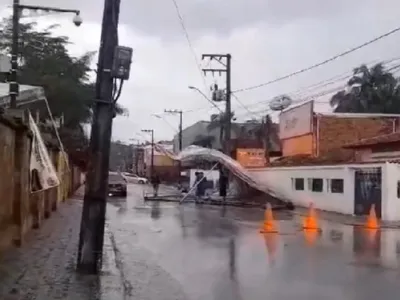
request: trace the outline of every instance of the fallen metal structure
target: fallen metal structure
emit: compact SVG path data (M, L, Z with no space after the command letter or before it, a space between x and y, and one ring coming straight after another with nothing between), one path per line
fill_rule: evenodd
M246 183L251 187L278 199L282 201L290 201L280 191L264 182L262 182L253 176L235 160L221 152L217 150L213 149L205 148L193 145L186 148L178 154L176 155L165 149L159 145L155 145L156 149L161 152L173 159L179 161L183 163L188 162L202 160L213 162L217 162L221 164L229 170L236 177Z
M168 156L172 159L184 163L189 163L194 161L203 160L211 162L216 162L221 164L231 172L236 178L245 183L252 188L265 194L268 196L266 202L274 202L286 206L291 206L291 201L284 196L284 194L272 186L270 186L266 183L259 180L253 176L235 160L221 152L214 149L205 148L193 145L186 148L177 155L159 145L155 145L156 150ZM241 201L244 203L251 202L251 199Z

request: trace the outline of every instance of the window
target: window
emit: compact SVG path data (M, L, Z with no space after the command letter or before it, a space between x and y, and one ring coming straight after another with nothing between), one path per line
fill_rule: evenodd
M344 183L343 179L331 179L330 182L330 191L333 193L343 193L344 191Z
M295 178L294 181L294 186L295 190L304 190L304 179L302 178Z
M311 185L311 190L314 192L322 192L323 190L323 179L319 178L312 178Z

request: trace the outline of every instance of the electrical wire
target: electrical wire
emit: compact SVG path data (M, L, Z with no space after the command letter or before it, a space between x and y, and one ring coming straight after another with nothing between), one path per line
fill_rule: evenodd
M317 99L324 96L338 92L344 89L346 87L344 86L341 86L327 90L314 94L309 95L306 97L293 101L292 104L296 104L309 101L314 100L314 103L323 104L329 104L329 101L317 101L314 99ZM257 114L269 112L273 112L272 111L268 106L267 108L257 111L253 111L252 114ZM235 117L243 117L248 115L248 113L243 113L245 114L239 114Z
M196 51L195 51L192 43L187 29L185 23L184 19L182 15L178 4L176 0L172 0L174 6L181 26L183 30L186 39L190 50L193 56L198 70L203 82L205 90L207 90L207 85L206 80L203 74L203 72L201 68L201 65L197 57ZM207 101L208 101L216 108L220 110L220 108L211 100L206 97Z
M315 90L343 81L347 79L353 75L353 70L347 71L334 76L324 80L318 82L298 89L294 91L286 94L292 98L298 97L302 98L306 97L305 93ZM245 110L249 111L248 108L263 104L267 104L273 101L273 97L272 99L258 101L247 105L240 105L246 107ZM386 60L382 62L383 65L387 65L393 62L400 60L400 57L395 57ZM378 63L381 60L374 60L364 64L370 67ZM396 64L394 67L388 66L387 71L392 71L398 68ZM344 86L340 88L346 88ZM237 97L234 93L233 95Z
M233 97L239 104L242 108L246 110L249 114L253 114L253 112L246 107L247 106L243 104L235 94L231 94Z
M168 121L160 114L153 114L151 115L159 119L160 119L166 123L175 133L179 133L179 130L173 125Z
M297 71L269 81L267 82L248 87L239 89L234 91L235 93L247 91L259 88L281 81L311 70L326 64L349 54L367 46L378 41L395 33L400 31L400 26L394 29L373 39L366 42L360 45L343 52L323 61L302 69Z

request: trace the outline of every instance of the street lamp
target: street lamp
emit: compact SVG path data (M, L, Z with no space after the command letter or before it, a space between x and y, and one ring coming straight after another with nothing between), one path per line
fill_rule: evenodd
M18 57L19 49L19 22L21 13L24 9L29 10L50 12L67 13L74 13L73 23L77 26L80 26L82 23L82 19L80 16L80 10L65 9L50 7L28 5L24 5L20 4L20 0L13 0L13 14L12 19L13 23L12 32L12 38L11 61L11 71L9 84L10 106L12 108L17 108L17 97L19 93L19 85L17 81Z
M164 112L167 113L174 115L179 115L179 132L178 136L179 144L179 152L181 152L183 147L183 112L184 111L175 109L173 110L166 110L165 108ZM178 171L179 175L178 177L179 185L181 182L181 177L182 165L180 161L178 163Z
M141 131L146 133L150 133L151 135L151 162L150 173L150 177L151 179L154 173L154 130L152 129L142 129Z
M188 88L196 91L202 95L206 100L213 103L211 99L208 97L207 96L207 95L198 88L193 86L188 86Z

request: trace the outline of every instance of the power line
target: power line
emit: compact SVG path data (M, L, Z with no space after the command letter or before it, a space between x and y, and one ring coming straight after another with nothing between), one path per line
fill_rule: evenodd
M347 71L336 75L332 77L310 85L296 90L287 94L292 98L300 96L301 98L305 97L304 93L319 89L347 79L353 75L353 71ZM270 103L273 99L269 99L267 100L263 100L247 105L247 107L253 107L260 104L266 104ZM394 57L380 62L384 65L400 60L400 57ZM381 60L374 60L364 64L370 67L375 64L379 63ZM397 69L397 65L393 66L395 67L389 66L386 67L391 67L386 71L392 71ZM346 88L344 86L338 88Z
M176 0L172 0L173 3L179 20L180 24L182 28L189 47L195 60L197 68L198 68L202 78L205 80L200 67L200 64L195 51L189 35L187 29L182 15L180 11L180 9Z
M194 58L196 65L203 82L205 90L207 90L207 84L199 61L197 57L196 51L195 51L192 43L182 15L178 4L176 0L172 0L181 26L184 32L186 40ZM213 106L220 110L220 108L213 102L209 99L207 99Z
M293 104L296 104L312 100L316 103L323 104L329 104L329 101L315 101L314 99L331 94L343 90L344 86L338 86L340 87L333 88L328 90L322 91L318 93L309 95L306 97L293 101L292 105ZM264 113L272 111L268 106L267 108L253 112L252 113L253 115L256 114ZM240 114L235 117L244 117L248 115L248 113L243 113L245 114Z
M337 59L347 55L360 49L371 44L391 35L399 31L400 31L400 27L398 27L386 33L364 43L358 46L352 48L348 50L323 61L300 70L278 78L272 80L267 82L233 91L235 93L252 90L278 82L292 77L324 65Z
M232 93L233 94L231 94L234 98L239 104L240 106L246 110L249 114L253 114L254 113L250 110L249 110L247 106L242 103L236 95Z

